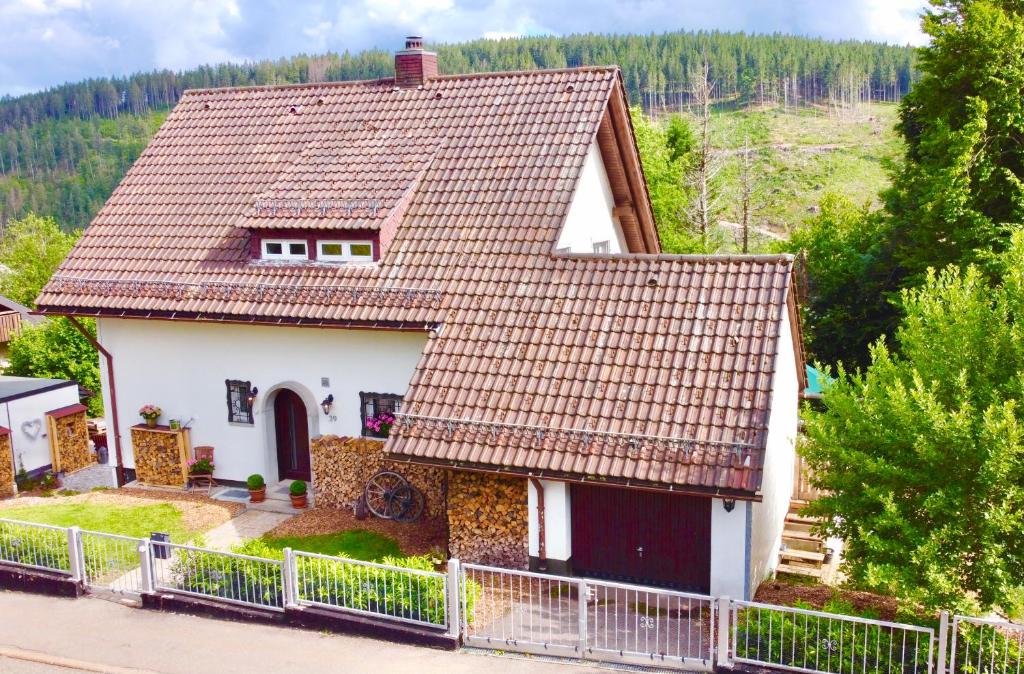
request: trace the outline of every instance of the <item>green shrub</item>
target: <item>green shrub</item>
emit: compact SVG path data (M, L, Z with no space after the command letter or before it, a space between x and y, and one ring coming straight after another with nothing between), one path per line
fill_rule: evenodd
M231 557L217 553L188 549L177 549L174 553L174 560L171 566L171 578L176 589L208 596L280 608L284 606L281 567L272 563L270 555L258 554L251 555L264 558L268 561ZM246 545L242 554L250 555L249 550L257 551L255 546ZM268 548L257 552L270 552Z
M930 641L927 635L870 623L832 619L777 609L751 607L740 610L737 623L736 656L788 667L809 668L836 674L858 674L864 671L899 672L928 671ZM823 612L839 615L856 615L853 605L834 598L826 604ZM811 606L798 601L796 608L811 610ZM877 618L877 613L867 616L858 616Z
M0 560L25 565L30 565L57 570L70 571L70 565L66 533L59 530L45 529L0 522Z
M252 474L247 479L247 486L249 490L255 491L264 488L266 485L265 481L262 475L258 474Z
M294 496L301 496L307 494L307 485L305 481L301 480L295 480L290 484L289 489L290 494Z

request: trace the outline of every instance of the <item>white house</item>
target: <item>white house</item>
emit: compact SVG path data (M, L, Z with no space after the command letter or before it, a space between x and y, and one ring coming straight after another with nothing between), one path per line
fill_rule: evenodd
M675 256L662 254L631 126L620 72L615 67L439 76L435 56L413 38L396 57L396 78L372 81L188 91L41 294L37 304L46 314L97 317L109 430L125 467L135 467L130 427L147 402L191 428L192 443L215 446L218 480L240 480L257 471L274 479L312 478L309 442L321 435L367 435L366 417L393 410L399 419L382 449L391 459L521 488L523 562L538 568L627 579L747 597L774 567L791 489L799 393L804 375L791 258L784 256Z
M46 417L48 413L79 404L79 387L75 381L9 376L0 376L0 426L9 430L15 471L23 469L32 475L50 469L52 461L51 444Z

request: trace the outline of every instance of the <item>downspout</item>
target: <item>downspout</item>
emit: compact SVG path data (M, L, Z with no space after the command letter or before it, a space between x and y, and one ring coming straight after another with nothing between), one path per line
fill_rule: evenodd
M103 347L74 316L65 316L70 323L104 356L106 362L110 395L110 400L113 426L114 446L117 465L116 470L117 486L122 487L126 482L121 445L121 439L117 401L113 359L111 353Z
M546 549L545 514L544 490L540 480L534 477L529 477L530 482L533 486L537 496L538 522L538 557L540 562L541 570L546 570L547 566Z

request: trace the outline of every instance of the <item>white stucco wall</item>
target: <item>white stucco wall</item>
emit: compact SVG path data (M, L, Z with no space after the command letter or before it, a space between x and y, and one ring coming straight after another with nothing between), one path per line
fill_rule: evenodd
M747 582L748 521L750 517L750 502L737 501L731 513L726 511L722 499L713 498L711 509L711 567L710 590L711 596L726 596L737 599L748 599Z
M614 197L596 138L591 146L564 223L556 248L576 253L592 253L594 243L608 240L611 253L620 253L627 249L618 219L613 215Z
M66 386L53 390L42 392L0 404L0 425L11 429L11 439L16 470L21 468L30 471L52 464L50 444L45 412L79 403L77 384L71 383Z
M781 323L767 436L767 445L762 483L762 501L753 505L750 581L750 586L754 592L760 582L773 573L777 565L785 519L792 494L799 409L799 381L795 359L793 335L788 313L784 311Z
M191 445L212 445L215 449L216 477L240 481L256 471L275 482L278 476L273 416L273 397L283 386L300 394L306 406L310 438L323 434L361 435L359 392L404 394L427 341L427 333L221 324L183 321L108 319L98 320L98 339L113 354L125 466L134 467L129 428L141 421L137 413L142 404L152 403L163 408L162 424L175 417L185 422L191 418ZM254 425L227 422L226 379L249 380L259 391L254 407ZM114 434L106 367L102 368L108 432ZM329 394L334 394L334 407L329 417L324 415L319 403ZM321 378L328 378L329 386L321 386ZM115 456L111 442L111 463Z
M571 540L571 488L569 483L539 480L544 493L545 519L545 531L546 559L567 561L572 555ZM539 557L539 514L536 490L531 480L528 484L529 543L529 556Z

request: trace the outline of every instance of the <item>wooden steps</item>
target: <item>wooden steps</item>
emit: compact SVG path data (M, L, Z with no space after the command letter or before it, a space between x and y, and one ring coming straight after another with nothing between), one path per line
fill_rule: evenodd
M799 510L805 506L805 502L791 501L789 513L786 518L782 538L782 549L779 554L779 563L776 569L778 573L791 574L821 579L823 573L823 567L826 556L824 548L824 540L812 530L818 523L818 519L799 515Z

